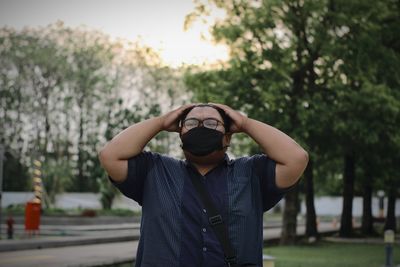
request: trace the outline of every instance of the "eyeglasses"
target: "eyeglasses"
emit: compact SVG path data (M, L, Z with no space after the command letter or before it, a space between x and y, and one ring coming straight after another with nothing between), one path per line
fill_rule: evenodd
M215 130L219 125L224 125L224 124L216 119L212 118L207 118L203 120L200 120L196 118L190 118L183 121L183 126L188 130L190 130L197 127L201 127L199 126L202 125L206 128L213 129Z

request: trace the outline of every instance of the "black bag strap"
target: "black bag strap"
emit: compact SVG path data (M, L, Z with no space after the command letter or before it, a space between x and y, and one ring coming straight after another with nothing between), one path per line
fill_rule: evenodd
M221 214L217 210L214 205L210 196L204 184L201 180L204 177L200 177L200 175L189 175L194 186L201 200L207 211L208 220L213 229L215 234L216 234L217 238L222 246L225 258L225 261L229 267L237 266L236 263L236 257L234 251L230 242L229 237L228 229L226 224L223 220Z

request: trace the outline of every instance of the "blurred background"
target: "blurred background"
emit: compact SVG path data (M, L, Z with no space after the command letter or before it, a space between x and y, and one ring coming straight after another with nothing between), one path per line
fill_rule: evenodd
M400 1L396 0L281 0L198 0L144 1L132 0L100 1L0 0L0 189L1 197L0 266L29 266L33 262L43 266L106 266L134 261L140 223L140 206L120 194L110 183L98 159L98 150L116 134L132 124L164 113L183 104L193 102L211 102L224 103L254 118L278 128L292 137L309 152L310 162L297 189L292 191L272 210L265 215L265 253L273 257L276 266L382 266L385 262L385 230L399 230L400 204L398 198L400 194ZM182 158L178 135L162 132L148 144L146 149ZM261 152L256 143L242 133L234 136L228 153L232 158ZM33 216L27 203L39 204L39 216ZM36 250L42 248L60 247L56 255L48 249ZM95 250L96 243L101 255L86 256ZM399 238L394 236L394 250L399 249ZM26 220L35 220L38 224L31 229ZM395 254L394 262L400 264L400 256Z

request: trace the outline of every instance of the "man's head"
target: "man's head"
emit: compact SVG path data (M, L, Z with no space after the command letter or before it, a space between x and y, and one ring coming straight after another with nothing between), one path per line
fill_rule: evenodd
M219 124L217 130L221 130L221 126L223 127L224 133L228 133L231 125L231 118L226 115L225 111L218 107L210 104L199 104L186 109L181 115L179 124L181 127L181 134L187 133L187 128L183 127L183 123L186 119L193 118L199 119L201 120L207 118L213 118L217 120L223 124Z
M222 159L230 142L231 135L229 132L231 120L221 108L208 104L199 104L184 111L180 118L180 134L183 145L184 152L187 159L200 164L211 164Z

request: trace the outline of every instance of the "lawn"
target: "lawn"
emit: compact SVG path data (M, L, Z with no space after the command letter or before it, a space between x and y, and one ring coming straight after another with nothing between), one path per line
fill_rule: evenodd
M384 245L357 244L327 243L320 243L316 245L288 246L284 246L268 247L264 249L264 253L272 256L276 258L275 267L380 267L384 265L385 257L385 252ZM394 248L394 264L400 264L400 246L396 245Z

